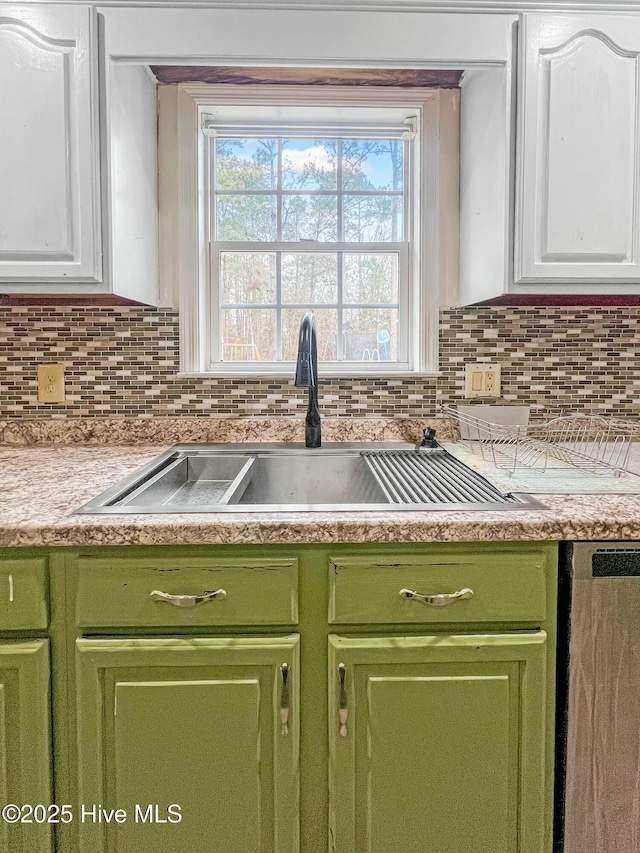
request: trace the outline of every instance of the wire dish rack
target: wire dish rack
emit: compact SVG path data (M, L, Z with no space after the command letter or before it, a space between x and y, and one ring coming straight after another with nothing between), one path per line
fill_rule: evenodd
M459 412L455 407L442 406L442 411L453 423L458 440L478 450L484 459L497 467L514 473L520 468L534 469L539 471L578 468L597 474L621 476L627 471L632 442L640 433L640 424L608 417L577 414L555 418L544 423L515 426L495 424L468 414Z

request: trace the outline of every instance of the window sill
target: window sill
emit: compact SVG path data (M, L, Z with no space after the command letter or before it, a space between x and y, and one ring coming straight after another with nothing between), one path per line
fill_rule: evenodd
M360 372L352 370L347 373L332 371L325 373L319 371L319 380L328 379L358 379L379 380L388 378L421 379L436 379L442 375L442 371L427 371L423 372L411 371L389 371L376 374L369 372ZM293 383L293 371L272 372L268 371L253 370L245 372L231 371L181 372L176 374L176 378L210 378L241 379L254 378L280 380L285 378Z

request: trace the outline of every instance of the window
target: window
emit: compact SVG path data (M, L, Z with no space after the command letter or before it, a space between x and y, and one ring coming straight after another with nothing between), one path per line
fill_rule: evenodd
M178 136L192 143L197 154L191 163L180 160L181 233L198 242L197 282L180 281L183 364L185 371L224 374L289 374L295 361L300 320L305 312L312 311L317 323L320 372L341 375L372 375L428 371L437 368L437 308L441 302L442 222L456 221L455 179L446 187L442 167L442 112L439 90L388 91L256 86L244 87L191 85L179 86L184 115L178 115ZM185 181L190 184L194 210L183 217ZM456 139L450 156L457 165Z
M211 204L212 360L230 363L249 360L272 362L295 361L299 323L305 311L313 311L317 324L319 358L325 362L407 362L406 339L398 334L406 324L408 243L406 239L407 184L404 167L408 143L401 138L363 138L300 136L292 137L211 136L212 180Z

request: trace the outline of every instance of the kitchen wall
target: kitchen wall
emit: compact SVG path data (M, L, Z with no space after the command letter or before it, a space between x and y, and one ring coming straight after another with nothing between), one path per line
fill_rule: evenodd
M305 391L295 388L291 379L246 379L176 378L178 359L178 319L176 310L135 307L72 307L17 306L0 308L0 418L200 416L300 416L305 412ZM405 378L323 380L320 391L321 410L326 416L422 418L436 414L438 404L463 399L464 361L497 360L502 366L503 402L532 404L536 417L577 410L640 415L640 308L534 308L478 307L442 310L440 325L441 376L437 379ZM62 404L38 404L36 374L38 364L59 361L67 362L67 401Z

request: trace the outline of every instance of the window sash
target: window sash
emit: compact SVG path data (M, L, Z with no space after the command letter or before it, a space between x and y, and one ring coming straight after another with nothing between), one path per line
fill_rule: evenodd
M340 357L342 346L342 313L352 308L398 309L398 323L397 360L385 362L374 361L377 370L379 365L384 365L386 370L398 371L408 369L409 363L408 307L409 297L409 246L405 243L371 243L257 242L211 242L209 261L211 286L209 290L210 295L208 340L210 345L208 362L210 371L240 365L246 370L247 362L222 361L221 309L272 310L276 312L276 350L280 353L281 310L298 309L320 310L327 309L338 310L338 334L337 349ZM338 255L338 301L330 303L282 303L279 285L276 303L221 303L220 256L223 252L254 252L262 254L278 253ZM381 254L398 255L398 301L393 303L347 302L342 301L342 260L340 256L346 254ZM335 361L322 361L323 368L359 365L364 366L370 362L339 359ZM260 370L274 371L292 361L260 361Z
M207 168L209 256L209 286L206 290L207 318L205 353L209 371L246 373L248 363L260 365L259 372L280 373L293 363L284 360L255 362L222 361L222 308L231 308L275 310L276 314L276 352L281 355L281 312L290 308L333 309L338 311L337 355L342 356L342 341L343 311L352 308L389 308L398 310L398 337L395 361L348 361L341 358L335 361L322 360L320 366L323 371L339 373L347 369L371 373L374 365L376 373L408 371L412 369L411 361L413 324L409 323L409 307L411 288L410 246L409 241L413 213L411 196L413 168L413 149L409 141L415 137L415 123L411 124L411 133L390 132L390 125L381 130L378 138L403 138L403 173L401 190L351 190L342 187L342 139L375 138L375 134L368 135L365 128L341 126L339 131L320 135L338 139L336 190L290 190L282 188L282 138L309 138L315 135L303 129L296 134L282 124L271 126L271 133L256 134L278 139L278 180L276 188L264 190L227 190L215 188L215 137L240 138L254 136L236 124L219 132L204 132L209 136ZM279 270L277 303L273 304L223 305L220 300L220 253L225 252L238 252L276 253L278 260L282 253L338 254L338 302L330 304L282 304L280 297ZM398 258L398 303L342 303L342 254L396 254ZM216 201L219 196L238 196L260 195L276 197L277 241L216 241ZM402 224L404 241L395 242L359 242L343 240L343 199L345 195L396 197L403 199ZM337 196L338 240L330 242L319 242L312 240L282 241L282 197L297 196Z
M343 206L345 196L364 196L395 197L402 198L403 204L402 217L404 242L408 242L411 162L411 147L406 139L403 141L402 190L352 190L342 187L342 137L337 137L336 164L336 188L331 190L293 190L282 187L283 154L282 140L288 138L280 134L271 137L277 139L277 186L273 189L251 190L253 189L225 190L214 186L216 170L216 151L215 138L210 138L208 147L209 235L209 241L216 241L216 218L218 197L266 196L276 198L276 240L282 241L282 197L309 196L335 196L337 203L337 239L342 240L344 227ZM242 138L237 133L229 138ZM344 135L346 139L356 137ZM308 138L307 133L301 138Z

